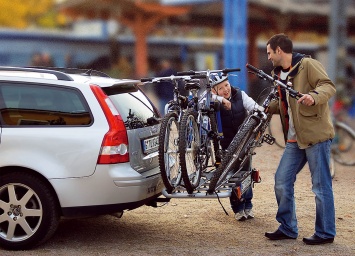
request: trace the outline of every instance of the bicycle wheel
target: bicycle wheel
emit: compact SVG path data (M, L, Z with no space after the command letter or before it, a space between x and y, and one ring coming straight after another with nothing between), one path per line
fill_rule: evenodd
M181 169L181 173L184 185L188 193L191 194L195 188L199 185L202 169L202 163L200 155L200 146L201 144L199 130L199 126L197 122L197 112L191 109L185 112L181 119L179 133L179 156Z
M275 144L280 147L283 148L285 148L285 144L282 126L279 116L280 115L273 115L271 120L268 126L268 132L271 136L275 138Z
M257 124L257 120L250 118L240 129L231 142L226 151L223 157L221 165L217 168L215 172L210 181L208 193L211 193L219 186L225 181L228 174L234 174L236 170L239 170L241 164L245 157L248 153L248 147L252 141L254 141L256 135L253 131Z
M351 128L344 124L340 122L336 122L334 126L335 131L335 135L336 134L331 147L334 160L339 163L346 166L354 166L355 164L355 151L353 150L353 146L355 138L354 134L351 129Z
M181 173L179 161L178 144L179 133L178 116L176 112L172 112L165 115L162 121L159 137L159 165L162 178L163 182L168 193L173 192L176 187L180 184L181 178Z

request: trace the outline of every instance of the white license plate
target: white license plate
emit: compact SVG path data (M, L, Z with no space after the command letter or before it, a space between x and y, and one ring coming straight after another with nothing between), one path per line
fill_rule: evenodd
M148 153L153 152L157 150L159 145L159 139L157 135L156 137L154 137L143 140L142 141L143 152L146 153Z
M249 176L244 180L243 180L241 184L242 192L243 193L245 192L248 187L249 189L249 185L250 186L252 182L251 175L247 175Z

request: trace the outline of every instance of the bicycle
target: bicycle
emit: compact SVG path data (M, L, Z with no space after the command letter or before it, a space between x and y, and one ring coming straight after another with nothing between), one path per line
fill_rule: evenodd
M193 92L193 100L194 104L184 112L181 120L179 134L179 155L183 184L186 191L190 194L201 185L205 183L209 180L211 170L220 157L220 151L219 141L223 135L221 122L219 114L219 102L214 102L210 99L212 98L210 79L211 74L220 74L218 73L228 74L229 72L240 71L239 67L238 69L209 70L205 71L198 71L178 72L178 74L187 75L203 75L206 82L206 89L203 97L198 97L196 89L200 89L199 82L189 84L186 89Z
M302 94L283 83L268 75L250 64L246 64L246 67L252 71L249 71L262 79L268 81L272 84L271 90L261 105L253 110L244 121L239 130L228 147L221 163L213 174L212 178L210 179L209 186L207 193L212 194L214 193L224 186L228 186L232 180L235 184L233 188L237 193L239 198L254 182L259 182L258 174L255 170L241 171L247 159L254 154L255 147L260 147L264 141L270 145L274 144L275 140L273 137L265 132L270 122L272 115L267 111L271 102L272 101L278 99L278 93L277 86L284 90L287 90L291 98L299 99L302 95Z
M154 83L158 84L161 82L171 81L174 85L173 94L173 99L167 103L165 110L165 114L161 121L161 125L158 140L159 145L158 150L159 155L158 159L162 180L168 193L172 193L180 184L181 180L181 172L178 147L179 135L179 125L183 111L187 106L188 101L187 97L180 95L179 88L179 82L184 82L184 83L200 76L173 76L165 77L142 78L140 82L147 83Z
M355 131L349 126L345 123L337 119L333 118L333 124L335 131L335 136L332 143L331 148L331 152L334 159L337 163L347 166L355 166L355 152L353 148L355 137Z

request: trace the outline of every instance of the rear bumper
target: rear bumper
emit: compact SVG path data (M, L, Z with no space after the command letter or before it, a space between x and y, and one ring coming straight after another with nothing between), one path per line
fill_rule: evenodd
M141 174L132 169L129 163L116 165L98 165L93 175L87 177L59 179L51 179L50 181L57 193L60 204L63 210L64 216L69 211L79 213L79 208L86 209L96 208L96 212L101 212L99 208L104 209L104 213L114 212L123 210L136 208L159 196L164 187L158 167ZM75 208L77 210L69 210Z
M101 215L115 213L125 211L123 210L135 209L146 204L151 204L151 202L157 200L157 197L161 194L157 194L147 199L135 202L127 203L114 204L110 205L90 206L67 207L62 208L62 213L64 217L68 218L81 217L85 217Z

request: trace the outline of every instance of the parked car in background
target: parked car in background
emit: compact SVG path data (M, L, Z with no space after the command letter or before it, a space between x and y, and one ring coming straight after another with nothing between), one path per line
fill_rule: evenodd
M151 102L139 89L136 80L121 80L113 79L100 72L71 69L56 69L0 67L0 247L12 250L29 249L48 240L55 232L61 217L80 217L115 213L122 214L124 210L136 208L146 204L154 205L163 187L158 166L158 137L160 125L157 111Z

